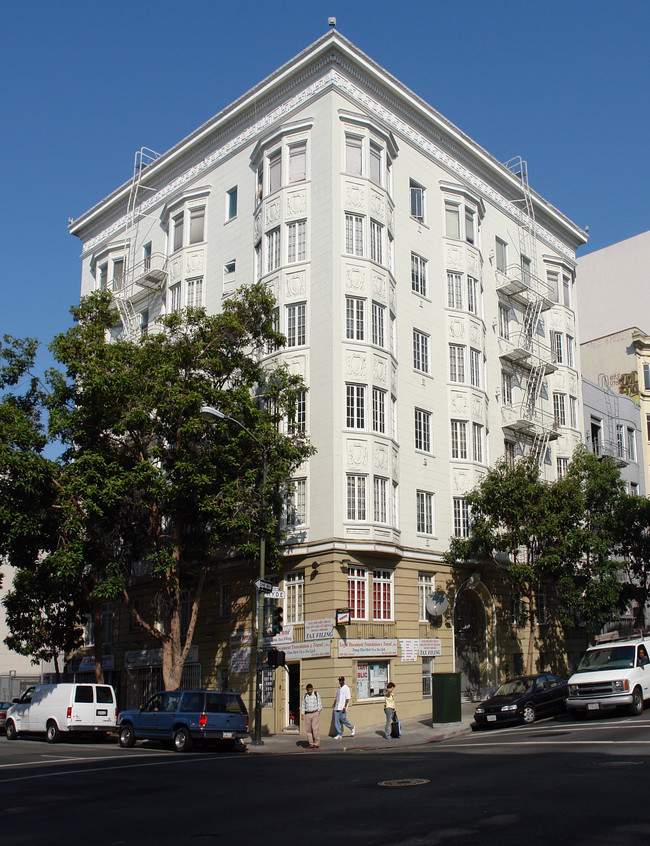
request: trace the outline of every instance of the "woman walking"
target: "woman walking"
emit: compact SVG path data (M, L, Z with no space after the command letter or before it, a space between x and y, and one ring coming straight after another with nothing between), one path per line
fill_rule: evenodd
M391 724L394 718L396 720L396 706L394 694L395 684L389 681L385 690L385 701L384 708L386 716L385 730L384 733L386 739L391 739Z

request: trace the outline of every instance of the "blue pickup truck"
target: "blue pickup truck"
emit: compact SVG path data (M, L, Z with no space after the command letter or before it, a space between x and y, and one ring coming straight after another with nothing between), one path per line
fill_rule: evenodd
M157 740L173 744L174 749L180 752L190 751L194 741L213 740L222 741L232 747L248 735L248 716L246 708L239 694L229 691L189 690L185 691L165 691L154 694L140 709L124 711L119 716L119 745L124 748L132 747L138 740Z

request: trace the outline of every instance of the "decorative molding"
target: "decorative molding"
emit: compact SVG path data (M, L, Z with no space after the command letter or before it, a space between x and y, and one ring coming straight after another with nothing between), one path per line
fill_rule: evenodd
M454 493L465 494L472 488L471 480L471 474L469 469L465 469L453 468L452 473L452 482Z
M302 297L306 296L307 290L306 275L306 271L298 271L296 272L291 272L286 274L285 284L286 286L286 299L290 299L298 297Z
M467 394L452 390L450 398L450 407L453 412L466 415L468 410L468 399Z
M301 190L288 191L286 195L286 218L297 217L301 217L306 215L307 207L307 193L305 188Z
M345 207L357 211L364 208L365 203L365 195L364 186L359 184L346 181L345 184Z
M307 357L303 353L302 355L284 356L284 361L289 371L293 375L301 376L304 380L306 378L307 368Z
M383 386L387 385L388 379L388 360L384 357L377 355L373 355L373 380Z
M386 278L381 274L375 271L373 272L372 289L373 296L386 300Z
M370 208L371 214L376 218L384 219L384 197L376 191L372 190L370 196Z
M366 358L364 354L357 352L348 351L345 358L346 364L346 375L355 379L365 379L367 369Z
M357 469L361 468L366 469L368 465L368 445L367 441L347 439L347 466L353 469Z
M465 339L465 323L463 319L455 318L449 319L448 330L449 336L453 339Z
M375 444L373 456L374 469L385 474L389 474L389 451L385 444Z
M191 275L202 274L204 269L204 251L202 248L201 250L189 252L186 255L186 274Z
M265 203L264 212L265 210L265 227L271 226L279 222L280 218L280 198L277 197Z
M447 266L454 270L464 270L464 259L462 247L457 246L447 245L446 255L447 253Z
M365 269L363 265L359 265L345 264L345 271L346 289L355 292L361 292L365 291Z

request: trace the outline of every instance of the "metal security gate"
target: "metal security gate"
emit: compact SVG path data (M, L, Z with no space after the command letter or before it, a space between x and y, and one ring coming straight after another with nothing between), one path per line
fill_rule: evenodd
M154 693L164 689L163 677L161 665L141 668L127 669L126 700L124 708L131 709L140 707L144 701ZM198 663L185 666L182 673L180 686L180 690L201 689L201 665Z

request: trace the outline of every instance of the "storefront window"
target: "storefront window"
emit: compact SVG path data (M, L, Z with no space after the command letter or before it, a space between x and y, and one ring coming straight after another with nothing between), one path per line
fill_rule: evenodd
M389 679L389 661L368 661L366 662L359 662L357 666L357 700L376 698L383 697L386 685Z

